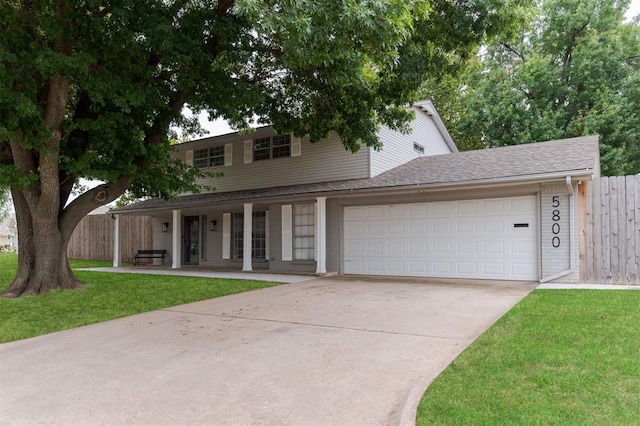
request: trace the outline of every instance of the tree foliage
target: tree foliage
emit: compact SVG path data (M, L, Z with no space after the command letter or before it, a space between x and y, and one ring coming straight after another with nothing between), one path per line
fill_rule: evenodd
M624 23L624 13L628 5L628 0L592 0L577 2L569 0L544 0L528 25L515 38L497 40L468 65L456 88L459 96L444 95L438 105L441 110L458 111L453 118L455 130L469 146L500 146L591 134L600 134L602 173L608 175L640 173L640 28L637 23Z
M471 2L448 0L130 0L4 0L0 4L0 182L10 185L17 213L21 248L18 275L8 294L38 293L56 287L76 287L64 253L73 228L87 212L120 196L126 190L134 197L171 197L184 190L197 190L194 183L197 171L172 158L169 130L174 125L192 132L198 128L197 122L181 115L185 105L196 111L207 110L211 118L225 118L238 129L245 129L255 120L272 123L278 131L306 135L316 142L335 130L349 150L356 152L361 145L381 147L375 135L379 124L402 130L410 117L403 106L414 100L415 90L426 75L441 73L450 54L463 55L488 38L513 28L528 0L479 0ZM87 191L67 205L73 187L80 177L106 182Z

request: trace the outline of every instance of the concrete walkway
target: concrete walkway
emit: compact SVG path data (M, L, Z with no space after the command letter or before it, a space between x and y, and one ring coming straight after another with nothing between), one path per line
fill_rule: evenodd
M430 283L413 280L322 278L184 305L34 338L0 345L0 424L12 425L414 425L417 404L428 384L479 335L535 287L534 283L457 284Z

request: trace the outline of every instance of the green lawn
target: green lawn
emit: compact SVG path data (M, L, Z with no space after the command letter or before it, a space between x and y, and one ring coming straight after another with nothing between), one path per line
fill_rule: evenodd
M428 388L419 406L417 425L625 425L640 424L640 291L556 290L536 290L528 296L462 353Z
M17 340L152 310L277 285L276 283L256 281L133 274L93 272L77 270L76 275L87 284L82 291L54 291L38 296L28 296L15 299L0 298L0 343ZM0 254L0 292L8 286L16 273L17 257L12 254ZM70 261L72 268L83 267L110 266L110 262L80 261Z

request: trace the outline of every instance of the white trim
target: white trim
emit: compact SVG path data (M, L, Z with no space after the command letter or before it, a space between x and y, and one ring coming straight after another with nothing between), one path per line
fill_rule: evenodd
M247 272L252 271L252 209L253 203L244 203L244 218L243 241L243 266L242 271Z
M232 143L228 143L224 145L224 166L227 167L232 166L233 162L232 158L233 156L233 145Z
M265 213L265 260L269 262L270 256L269 244L270 238L269 226L270 228L269 220L269 210L266 210Z
M114 215L114 231L113 254L113 267L116 268L122 265L121 259L120 236L120 215Z
M244 143L244 164L248 164L253 162L253 140L245 140Z
M316 236L315 234L316 247L315 251L316 257L316 273L323 274L327 272L326 269L326 201L327 197L316 197L316 216L315 220L316 224Z
M222 228L222 259L230 259L231 249L231 213L223 213Z
M282 261L293 261L293 252L292 229L292 205L288 204L289 205L281 205L281 220L282 228L281 232L282 246Z
M193 150L187 150L185 154L185 163L191 166L193 166Z
M172 210L172 269L179 269L181 266L181 255L180 234L181 226L180 222L181 214L181 210L177 209Z

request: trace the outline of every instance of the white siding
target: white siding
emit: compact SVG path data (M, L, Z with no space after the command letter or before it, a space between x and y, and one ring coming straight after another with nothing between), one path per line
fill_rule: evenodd
M334 135L313 145L306 138L300 141L300 156L257 161L244 164L251 159L245 156L245 140L247 136L230 135L217 138L211 138L188 143L178 149L174 156L179 159L186 160L185 151L201 149L207 147L232 143L233 147L232 157L237 160L229 167L216 167L206 170L223 173L223 177L202 179L198 183L214 187L216 192L223 192L322 182L364 178L369 176L369 149L362 149L357 153L353 154L345 150L338 136ZM262 129L249 136L253 139L273 134L270 128Z
M411 122L412 133L406 135L399 132L382 127L378 133L383 146L382 151L377 151L371 150L371 177L375 176L414 159L420 156L446 154L451 153L451 150L430 116L422 110L416 110L416 118ZM414 142L423 146L425 150L424 154L420 154L413 149Z
M554 280L561 282L573 282L578 280L579 273L578 262L578 245L577 186L574 184L574 195L570 197L567 185L563 184L546 185L542 186L540 203L541 215L541 258L542 280L544 280L567 271L573 266L574 272ZM570 261L573 255L573 262Z

